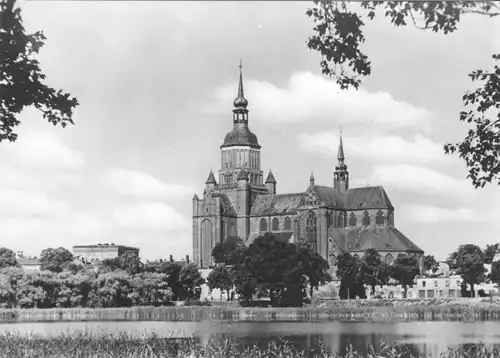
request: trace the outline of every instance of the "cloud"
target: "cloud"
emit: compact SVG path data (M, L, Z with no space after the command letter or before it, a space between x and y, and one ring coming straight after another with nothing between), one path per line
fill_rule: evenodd
M13 143L2 143L3 147L0 157L1 158L15 165L41 168L45 170L58 169L79 169L83 167L84 163L84 158L82 153L74 150L64 144L62 140L52 133L44 131L36 131L34 132L27 132L20 135L17 141Z
M312 119L323 119L335 124L350 123L360 123L365 124L369 122L394 127L410 127L423 129L430 125L431 113L425 108L417 107L405 102L394 99L389 93L383 92L371 93L362 88L358 90L340 90L336 83L324 76L316 75L309 72L302 72L291 75L286 88L280 88L273 84L265 81L245 80L246 93L250 103L249 107L256 116L261 116L270 121L283 122L293 122L308 121ZM236 94L236 85L232 83L215 89L214 93L215 101L205 104L204 111L211 113L227 113L230 109Z
M185 197L194 193L194 189L188 186L176 184L167 184L160 181L147 173L119 168L112 168L107 170L105 180L108 186L117 192L123 195L139 198L156 198Z
M182 216L182 215L166 204L155 202L150 203L142 203L125 205L115 208L114 213L114 218L117 224L126 227L140 229L151 229L174 230L190 226L189 225L189 221Z
M469 199L474 195L474 190L467 180L460 180L425 167L405 164L397 164L395 165L385 165L375 166L373 172L369 178L369 183L373 185L379 183L387 187L413 191L419 193L438 193L451 194L458 198Z
M393 162L397 161L405 163L412 162L424 164L435 164L452 163L452 158L444 154L443 145L439 144L424 136L417 134L411 140L407 140L399 136L394 135L382 136L357 137L343 136L344 154L348 157L352 156L365 158L379 161L383 160ZM328 131L311 134L300 134L297 138L299 145L304 151L312 153L337 154L339 142L339 134Z
M408 205L403 205L400 211L402 216L405 220L417 223L434 223L451 221L470 222L488 221L488 217L483 216L480 211L475 210L471 208L460 208L452 209L434 206L433 205L413 204L406 204Z

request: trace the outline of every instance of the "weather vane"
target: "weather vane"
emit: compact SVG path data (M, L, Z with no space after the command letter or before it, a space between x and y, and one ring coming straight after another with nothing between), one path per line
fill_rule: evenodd
M242 60L240 57L240 65L239 66L241 72L242 69Z

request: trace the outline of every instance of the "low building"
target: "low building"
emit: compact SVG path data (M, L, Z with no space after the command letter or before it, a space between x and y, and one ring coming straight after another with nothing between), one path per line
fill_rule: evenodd
M73 252L73 256L83 262L89 262L91 263L101 261L105 259L110 259L118 257L128 252L133 252L139 255L139 248L120 245L111 244L105 243L107 244L85 245L81 245L73 246L72 250Z
M16 260L18 264L23 270L34 271L39 271L40 269L41 264L39 259L35 257L30 257L24 256L23 251L17 251L16 254Z

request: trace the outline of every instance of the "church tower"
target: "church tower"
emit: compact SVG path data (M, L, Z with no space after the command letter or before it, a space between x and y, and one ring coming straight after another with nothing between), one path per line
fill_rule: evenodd
M237 99L234 100L233 119L233 129L227 134L221 147L221 169L219 173L219 184L221 187L228 186L236 186L238 174L244 166L248 175L248 184L255 186L260 186L265 188L263 181L263 173L261 169L260 154L261 147L258 142L256 135L250 131L248 123L248 101L244 96L244 92L242 74L242 66L240 62L240 72Z
M349 174L347 170L347 166L344 162L345 158L344 154L342 138L342 134L340 134L340 140L338 152L338 164L335 168L334 177L334 186L340 193L344 193L348 190L349 186Z

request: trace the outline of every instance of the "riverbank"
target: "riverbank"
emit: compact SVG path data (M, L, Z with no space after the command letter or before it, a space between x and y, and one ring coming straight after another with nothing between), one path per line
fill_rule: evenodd
M207 321L228 321L232 322L245 321L257 322L276 321L300 321L305 322L318 321L372 321L377 322L414 320L419 321L462 321L466 322L481 321L500 321L500 301L496 300L463 298L462 299L400 300L346 300L322 301L313 306L297 308L255 308L228 306L188 306L166 307L137 307L96 309L82 308L26 309L8 309L0 310L0 322L75 321L192 321L196 322Z
M411 358L422 357L421 353L410 346L390 345L381 344L379 348L368 347L368 354L362 355L350 346L340 354L329 351L327 347L320 342L312 351L306 352L294 345L285 341L272 342L264 346L244 345L224 336L215 336L205 345L196 337L182 339L172 338L160 338L153 334L138 338L133 338L121 333L110 334L97 339L82 332L81 334L52 336L48 339L39 336L8 334L0 335L0 356L16 358L27 357L58 357L62 358L83 357L99 357L146 358L175 357L198 358L232 357L239 358L272 357L302 358L309 357L335 358L348 357ZM480 346L470 346L466 349L452 348L435 357L448 358L475 357L479 358L494 357L500 357L500 350L488 350Z

